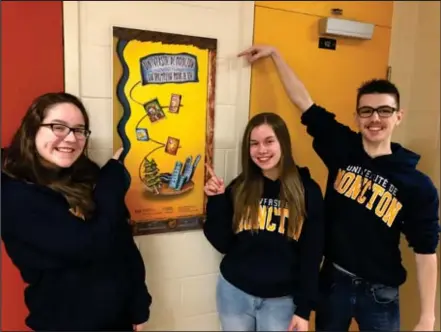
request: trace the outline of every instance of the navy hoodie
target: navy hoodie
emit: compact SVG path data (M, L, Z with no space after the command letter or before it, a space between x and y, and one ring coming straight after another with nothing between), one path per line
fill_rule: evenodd
M296 307L295 314L308 320L317 300L318 288L318 277L323 254L323 199L319 185L311 178L307 168L298 168L305 188L305 200L307 216L305 220L299 237L291 240L286 234L288 220L281 211L280 196L281 185L279 180L274 181L264 177L264 184L263 195L260 201L260 212L263 212L265 223L257 232L251 232L249 227L240 227L237 231L233 230L233 213L232 192L235 180L227 187L224 194L208 197L207 206L207 217L204 226L204 232L207 239L220 253L225 254L220 266L220 270L223 277L234 286L251 295L264 298L292 296Z
M129 330L132 324L141 324L149 319L149 308L152 300L145 283L145 271L142 258L134 242L128 222L124 198L127 189L127 180L124 166L118 161L112 159L101 170L93 193L97 208L95 217L85 221L71 213L67 200L60 194L46 187L14 179L3 173L1 181L2 237L7 253L18 268L27 286L25 292L25 302L30 312L25 323L34 330L76 331Z
M374 283L381 283L392 286L399 286L406 281L406 271L402 264L399 246L401 232L405 235L409 244L415 253L426 254L435 253L439 238L439 218L438 214L439 200L437 191L429 177L416 169L420 156L395 143L391 143L392 154L372 158L364 151L361 134L353 131L348 127L336 121L334 114L317 105L314 105L302 115L302 123L307 126L307 131L313 138L313 147L329 170L325 198L326 238L325 257L347 270Z

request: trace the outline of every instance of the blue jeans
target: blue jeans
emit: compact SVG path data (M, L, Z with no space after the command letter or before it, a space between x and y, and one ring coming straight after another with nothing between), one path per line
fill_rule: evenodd
M222 329L224 331L287 331L295 310L295 305L291 296L275 298L261 298L250 295L242 291L231 284L220 275L218 280L216 292L217 300L217 307Z
M398 287L392 287L379 284L373 284L361 278L351 276L337 269L330 262L325 262L321 272L320 281L320 300L316 312L316 331L348 331L352 318L357 322L360 331L399 331L400 326L399 292Z

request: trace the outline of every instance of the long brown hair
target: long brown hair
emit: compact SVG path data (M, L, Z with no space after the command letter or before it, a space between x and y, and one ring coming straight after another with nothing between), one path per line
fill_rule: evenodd
M59 92L61 93L48 93L40 96L33 101L23 119L19 128L13 137L10 146L6 149L2 159L2 171L12 177L32 183L49 187L55 191L61 193L66 199L71 207L86 217L90 217L94 211L95 205L92 196L93 189L99 170L99 166L87 157L87 141L84 149L83 154L75 161L71 167L64 169L56 167L50 167L39 155L36 148L35 138L41 124L45 118L49 109L58 104L63 103L69 103L75 105L81 112L84 118L85 124L85 128L89 129L90 122L85 108L82 102L76 97L67 93Z
M306 213L305 205L304 190L303 184L297 167L292 155L291 141L288 129L282 118L276 114L272 113L261 113L254 116L248 123L243 136L241 156L242 167L242 171L235 182L233 187L234 205L234 219L233 224L235 229L237 230L243 218L250 218L251 230L257 230L259 225L258 216L259 202L263 193L263 182L262 171L252 160L250 154L250 139L252 130L260 125L267 124L272 128L279 143L281 148L281 158L278 165L279 177L281 184L280 200L283 207L287 207L289 211L287 234L290 238L297 238L301 230Z

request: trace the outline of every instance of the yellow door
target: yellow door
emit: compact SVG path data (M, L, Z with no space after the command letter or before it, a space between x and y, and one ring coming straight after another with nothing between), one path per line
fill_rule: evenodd
M375 26L374 35L372 40L337 39L336 50L318 49L318 21L320 17L306 14L284 11L256 6L255 13L254 43L275 45L309 90L315 102L325 107L336 114L337 119L355 129L354 115L356 104L356 97L357 89L362 82L374 78L385 78L387 73L390 36L390 28ZM284 118L290 130L294 157L298 164L309 167L316 181L324 188L327 175L327 170L312 148L312 140L300 122L300 113L290 102L279 79L274 65L270 59L266 59L255 64L252 69L250 112L250 116L263 112L275 112Z
M374 78L385 78L387 73L390 36L390 28L376 25L372 40L337 39L336 50L318 49L318 21L320 16L283 10L274 9L256 6L255 13L254 44L270 44L276 46L307 87L316 103L320 104L336 114L337 119L355 129L354 115L356 104L356 97L357 89L362 82ZM266 59L255 64L252 69L250 116L267 111L274 112L282 116L286 122L290 131L295 160L299 165L309 167L313 177L320 185L324 193L327 176L327 170L312 148L312 140L300 122L300 113L291 103L287 97L278 77L275 67L270 59ZM314 330L314 314L312 314L310 330ZM357 330L356 324L352 323L351 330Z

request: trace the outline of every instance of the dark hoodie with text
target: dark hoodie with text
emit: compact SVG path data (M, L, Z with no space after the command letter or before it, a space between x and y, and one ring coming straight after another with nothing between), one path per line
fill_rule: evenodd
M227 187L224 194L208 197L207 208L207 217L204 227L204 233L211 244L221 253L225 255L221 263L220 270L223 277L234 286L251 295L263 298L271 298L291 295L296 306L295 314L303 318L308 319L317 299L319 270L323 255L323 231L324 227L323 216L323 200L321 190L317 184L310 176L309 171L305 168L298 168L305 188L305 200L307 217L304 221L300 234L293 239L287 236L288 210L280 203L280 194L281 184L279 180L274 181L264 177L264 187L259 209L259 229L253 233L249 224L240 224L237 230L233 230L233 210L232 191L235 180Z
M325 243L325 257L345 269L372 282L395 286L401 285L406 279L406 271L402 264L399 246L401 232L405 235L410 246L418 254L430 254L435 253L439 238L439 218L438 214L439 200L437 191L431 180L416 168L420 156L396 143L392 143L392 154L372 158L364 151L361 134L353 131L348 127L336 121L334 114L317 105L314 105L302 115L302 123L307 126L307 131L313 138L313 147L329 170L325 200L326 238Z

